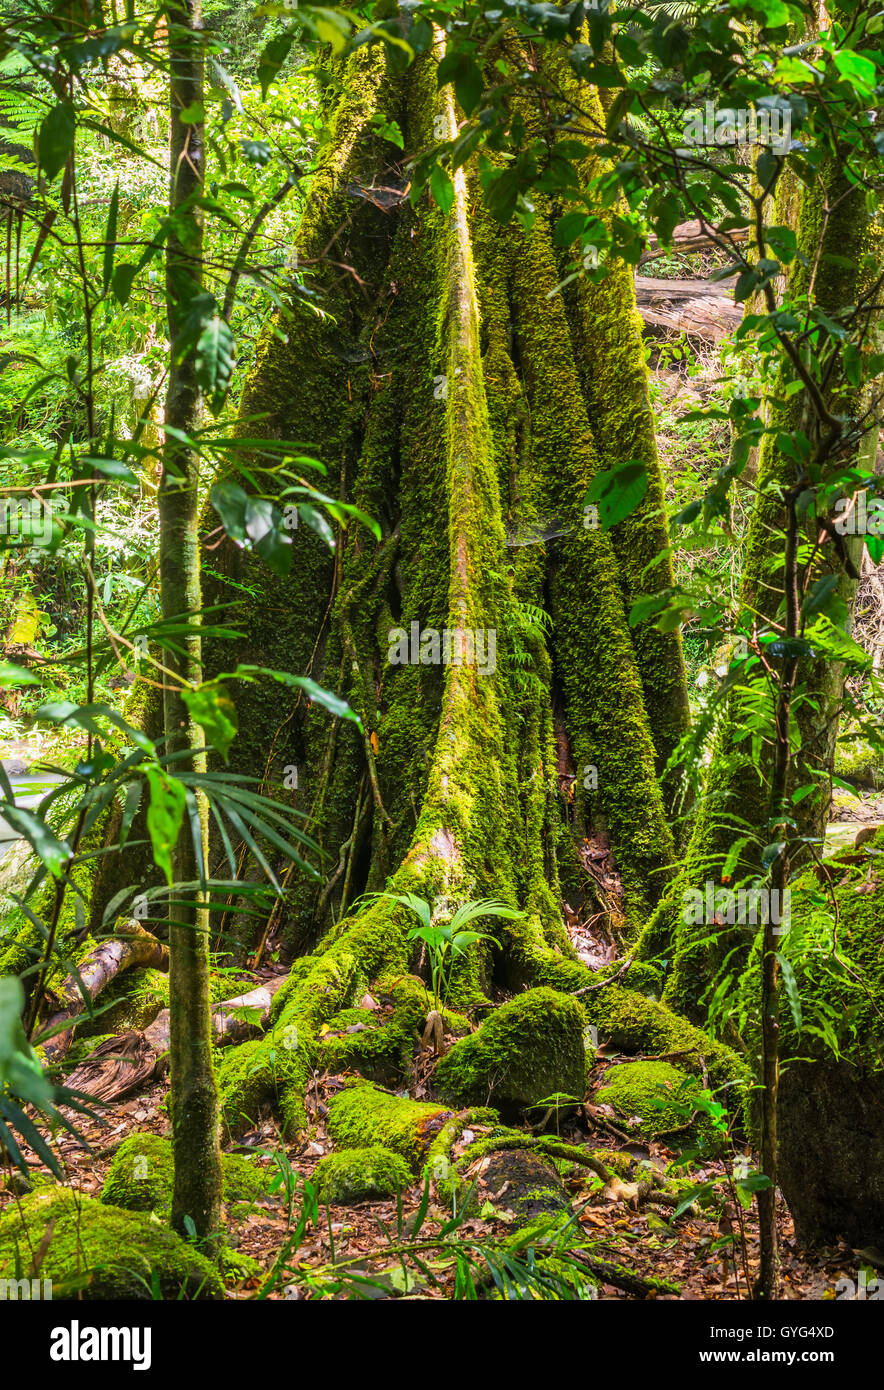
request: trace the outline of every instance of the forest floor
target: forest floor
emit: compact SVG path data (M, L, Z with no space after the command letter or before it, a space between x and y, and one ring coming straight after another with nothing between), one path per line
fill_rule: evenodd
M584 1243L590 1240L595 1256L624 1266L641 1279L665 1280L679 1288L679 1294L651 1293L651 1297L708 1301L746 1299L745 1268L753 1278L759 1262L755 1208L745 1212L729 1202L723 1211L694 1208L673 1219L669 1209L613 1194L591 1171L584 1170L562 1179ZM231 1298L254 1298L291 1238L298 1214L297 1198L289 1210L285 1179L311 1179L319 1160L333 1150L325 1126L327 1103L347 1075L316 1074L307 1098L308 1128L295 1144L285 1144L270 1109L229 1151L249 1155L255 1164L279 1174L280 1195L225 1213L229 1245L258 1262L261 1272L229 1288ZM395 1268L387 1251L395 1239L400 1217L394 1200L322 1208L318 1224L308 1226L299 1245L287 1254L286 1267L271 1298L303 1298L334 1262L353 1261L369 1276ZM81 1122L81 1139L64 1136L59 1145L68 1185L88 1196L99 1197L113 1157L122 1142L135 1133L170 1136L166 1083L159 1080L101 1110L101 1120ZM601 1040L588 1088L589 1100L560 1124L560 1138L590 1149L617 1150L662 1172L679 1156L663 1143L623 1133L611 1108L591 1101L611 1062L622 1060ZM858 1263L884 1266L881 1251L854 1251L843 1245L813 1252L799 1250L786 1206L781 1202L779 1218L785 1299L834 1298L839 1278L853 1279ZM506 1208L506 1192L486 1188L481 1158L465 1175L477 1182L476 1213L461 1226L458 1238L505 1239L512 1219ZM594 970L623 955L596 915L588 917L564 903L564 918L579 958ZM884 796L860 789L853 795L838 792L830 830L836 842L884 819ZM617 900L621 886L602 836L583 842L583 863L597 901ZM726 1177L723 1162L698 1160L685 1172L693 1184ZM406 1225L421 1204L424 1184L418 1181L402 1193L401 1221ZM21 746L0 748L13 775L23 772L34 750ZM416 1099L427 1099L428 1058L420 1053L409 1092ZM431 1199L422 1239L434 1235L452 1214ZM254 975L254 984L279 985L285 967L271 964ZM625 1299L637 1296L613 1285L601 1284L599 1298ZM419 1280L408 1290L413 1297L442 1297ZM453 1158L483 1132L476 1125L456 1145ZM0 1181L0 1215L16 1198Z
M589 1173L564 1180L583 1237L592 1239L594 1254L628 1268L640 1278L664 1279L680 1287L680 1294L652 1294L648 1297L709 1301L747 1298L740 1258L736 1273L731 1249L741 1238L733 1212L722 1217L696 1212L671 1220L661 1207L648 1205L638 1209L608 1196L599 1180ZM286 1274L271 1298L307 1298L310 1275L319 1276L334 1261L355 1260L366 1274L377 1275L396 1266L387 1251L397 1232L397 1204L389 1199L321 1209L319 1223L308 1228L299 1247L290 1252ZM117 1147L133 1132L169 1136L165 1084L156 1082L132 1098L108 1107L99 1123L85 1124L81 1143L66 1137L60 1145L69 1186L89 1196L98 1197ZM790 1217L781 1201L779 1218L785 1299L834 1299L838 1279L854 1277L862 1262L884 1266L884 1255L876 1251L855 1252L845 1245L809 1252L798 1249ZM232 1151L252 1156L255 1163L269 1168L280 1162L309 1180L320 1158L332 1150L323 1124L327 1098L342 1082L341 1076L318 1076L308 1098L309 1130L295 1145L283 1145L271 1114L241 1139ZM263 1199L228 1219L229 1244L259 1263L262 1271L230 1289L230 1298L253 1298L293 1232L285 1197ZM595 1148L620 1148L661 1168L677 1155L657 1143L619 1145L607 1129L584 1123L561 1128L563 1139ZM496 1214L466 1220L460 1237L503 1237L508 1232L505 1193L485 1193L477 1171L480 1198L490 1200ZM759 1263L755 1211L742 1214L748 1266L753 1276ZM402 1220L406 1225L420 1205L423 1189L419 1181L402 1193ZM452 1213L431 1201L422 1237L432 1237ZM696 1182L724 1175L723 1163L713 1161L691 1171ZM601 1284L600 1299L627 1299L633 1296L612 1285ZM0 1191L0 1214L16 1199L10 1192ZM417 1283L411 1296L443 1296Z

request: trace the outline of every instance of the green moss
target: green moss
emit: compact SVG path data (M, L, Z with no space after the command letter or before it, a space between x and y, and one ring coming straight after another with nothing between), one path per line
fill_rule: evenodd
M836 745L834 770L837 776L864 787L879 789L884 785L884 769L880 752L872 747L867 740L854 734L849 735L841 734Z
M622 1123L649 1137L672 1135L684 1144L701 1133L710 1141L712 1134L705 1116L692 1123L693 1105L692 1097L699 1091L699 1081L665 1061L642 1061L618 1064L606 1073L603 1086L597 1091L594 1098L597 1103L611 1105Z
M225 1050L218 1068L218 1086L223 1129L227 1134L236 1135L256 1120L262 1103L272 1102L279 1107L284 1119L287 1134L294 1135L305 1125L304 1092L310 1073L309 1061L311 1041L310 1036L286 1034L284 1029L275 1034Z
M458 1042L438 1063L433 1074L433 1088L442 1096L463 1104L493 1102L498 1108L513 1110L534 1106L556 1092L582 1099L585 1088L585 1057L582 1010L576 1000L544 987L517 996L487 1018L478 1032Z
M600 470L628 460L639 460L647 466L648 488L640 505L611 532L625 604L629 609L639 595L664 589L673 584L673 571L666 525L666 503L649 396L642 321L637 309L633 267L621 259L610 259L606 278L595 284L591 276L579 275L565 290L563 297L584 399L597 450ZM645 706L656 752L657 772L661 773L689 723L689 709L680 631L661 633L649 622L632 629L632 640L641 677ZM579 97L603 124L604 118L599 95L581 84ZM572 252L561 253L560 275L564 279ZM586 174L587 180L598 172L597 161L589 159ZM667 798L670 808L676 788L671 786ZM574 82L571 73L562 80Z
M341 1091L329 1101L328 1130L335 1144L343 1148L368 1148L378 1144L392 1150L404 1159L412 1172L417 1172L426 1157L432 1143L451 1113L442 1106L418 1102L382 1091L367 1082L356 1082Z
M224 1289L217 1271L210 1262L174 1233L138 1214L105 1205L65 1188L52 1193L38 1193L25 1199L0 1218L0 1277L23 1277L31 1268L32 1252L39 1247L50 1222L54 1225L39 1276L52 1280L54 1298L115 1299L151 1299L154 1278L164 1299L222 1298Z
M739 1113L747 1077L746 1065L735 1052L674 1012L664 1004L617 985L612 985L602 990L583 996L584 1007L590 1021L598 1028L600 1036L627 1053L644 1052L678 1054L680 1066L691 1074L700 1075L705 1067L709 1077L710 1088L732 1113Z
M347 1205L367 1200L395 1197L398 1192L412 1183L413 1179L408 1166L398 1154L379 1144L367 1148L347 1149L323 1158L317 1166L314 1178L317 1185L319 1200L325 1203Z
M541 1213L569 1211L569 1204L553 1161L532 1149L510 1148L491 1151L482 1165L477 1181L476 1200L480 1210L486 1201L514 1215L517 1225L522 1226Z
M656 777L654 748L633 641L627 622L617 557L609 534L584 527L583 504L587 488L600 463L574 357L574 349L561 296L551 295L561 279L545 210L530 234L496 228L479 212L476 218L477 254L482 278L508 278L506 315L513 332L513 349L529 427L525 447L535 476L530 496L537 513L571 529L556 544L550 578L554 650L564 693L564 714L577 780L575 804L582 819L609 831L624 887L627 920L636 932L660 894L674 850ZM594 765L598 783L587 797L584 769ZM498 340L497 358L502 361L506 350ZM482 301L493 301L491 288Z
M221 1251L221 1268L224 1281L226 1285L237 1285L247 1280L261 1275L262 1267L257 1260L225 1244Z
M392 1017L373 1010L353 1008L340 1011L329 1020L328 1031L319 1037L318 1064L324 1070L337 1071L349 1068L356 1070L367 1079L390 1086L405 1076L414 1052L419 1026L426 1018L429 1002L424 984L413 977L404 977L393 983L390 996L394 1009ZM383 997L384 987L382 981L377 987L377 993Z
M148 1133L137 1133L130 1136L121 1144L114 1157L99 1199L106 1204L134 1211L153 1211L165 1219L170 1215L174 1174L171 1140ZM224 1154L222 1158L223 1198L225 1202L256 1201L266 1195L269 1174L245 1156Z

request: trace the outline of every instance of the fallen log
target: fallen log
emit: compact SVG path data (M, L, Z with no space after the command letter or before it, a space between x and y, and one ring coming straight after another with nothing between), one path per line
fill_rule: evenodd
M657 237L652 235L649 239L647 248L640 257L639 264L643 265L671 253L689 254L707 249L717 244L712 234L703 231L697 218L678 225L674 230L671 245L661 246ZM742 242L748 239L748 227L732 229L721 235L729 242Z
M715 342L734 330L742 320L743 306L734 303L725 284L697 279L677 280L666 280L636 275L635 280L637 306L645 325L670 329Z
M106 1103L121 1099L148 1081L163 1074L168 1065L170 1014L165 1008L143 1032L133 1030L101 1043L68 1077L65 1084L72 1089ZM221 1045L244 1041L261 1035L269 1017L271 991L263 986L245 994L214 1005L211 1020L215 1043Z
M75 974L68 976L60 992L61 1008L48 1019L44 1033L69 1020L71 1026L46 1039L42 1046L48 1062L58 1062L65 1056L71 1045L77 1020L86 1007L87 1001L94 1002L103 989L121 972L136 967L169 971L168 948L131 918L115 936L102 942L87 955Z

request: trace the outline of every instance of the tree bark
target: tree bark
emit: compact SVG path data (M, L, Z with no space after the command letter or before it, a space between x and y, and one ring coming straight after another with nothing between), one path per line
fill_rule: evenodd
M175 1177L171 1224L184 1235L191 1220L199 1238L211 1246L217 1239L222 1191L216 1083L213 1072L210 1015L208 917L200 892L190 889L176 891L169 923L171 1096ZM166 426L190 436L199 424L200 396L193 349L182 353L183 311L202 281L202 216L196 202L202 191L204 172L203 124L191 118L204 99L200 0L188 0L168 10L170 53L170 214L174 221L168 242L166 273L169 306L170 363L165 415ZM194 624L202 608L198 527L199 456L167 431L159 496L161 605L164 620L188 614ZM167 751L191 749L190 767L205 768L204 742L181 697L180 688L202 681L201 648L198 634L183 638L184 653L167 651L164 658L180 678L183 687L165 686L164 717ZM173 882L190 885L204 876L186 813L172 855ZM206 808L199 806L204 864L207 860Z
M405 188L401 150L378 139L371 124L377 110L401 126L406 157L454 127L450 91L437 94L434 62L420 59L404 78L390 79L379 54L363 48L348 61L324 159L313 185L298 241L299 265L316 266L326 321L295 302L281 335L268 329L244 393L243 416L267 412L274 437L313 440L330 471L324 487L380 520L382 540L350 528L332 558L310 532L297 530L292 581L273 581L246 553L222 544L212 567L259 590L243 624L250 636L240 659L300 670L346 697L363 719L365 734L315 706L280 708L277 688L235 692L246 743L234 757L306 810L331 867L325 887L293 884L279 919L285 953L301 957L273 1001L271 1032L226 1054L220 1071L223 1123L234 1133L274 1101L290 1134L304 1126L303 1087L327 1050L321 1026L367 991L392 992L414 961L404 911L387 901L357 902L364 890L412 891L438 903L492 895L524 909L524 918L494 925L502 948L475 947L454 974L454 1006L486 1006L491 987L549 986L569 993L593 982L562 928L561 901L595 903L585 847L589 831L610 845L619 876L615 927L633 937L662 891L675 854L657 774L656 730L676 730L686 708L680 644L669 640L671 681L654 690L647 650L640 662L625 608L643 566L638 549L625 561L622 537L585 527L583 506L589 481L607 461L616 404L622 447L648 464L652 495L662 495L630 271L594 302L556 294L563 270L551 233L561 209L541 203L532 231L494 224L466 170L457 173L451 207L370 196L372 189ZM649 997L656 977L637 971L638 993L618 984L579 997L584 1016L627 1048L682 1049L717 1077L732 1076L733 1056ZM617 395L591 395L592 372L615 374L604 353L618 342L629 361ZM475 635L474 656L446 661L431 645L446 632ZM292 763L298 767L297 789L284 778ZM221 585L212 601L239 595Z

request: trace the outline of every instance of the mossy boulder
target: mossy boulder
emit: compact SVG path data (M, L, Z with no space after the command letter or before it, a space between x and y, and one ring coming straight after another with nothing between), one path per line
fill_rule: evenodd
M704 1114L692 1119L695 1109L694 1098L700 1091L698 1080L666 1061L638 1061L618 1064L606 1073L603 1086L595 1093L594 1101L612 1106L621 1122L647 1138L676 1134L687 1143L701 1136L709 1143L714 1136Z
M385 1085L395 1085L406 1072L415 1050L419 1028L430 1010L425 987L417 978L407 976L393 983L389 996L393 1011L355 1008L341 1010L330 1019L318 1039L318 1064L323 1070L336 1071L351 1069L357 1071L366 1079ZM377 994L383 994L383 985L378 985Z
M480 1213L488 1201L495 1208L512 1213L517 1225L523 1225L539 1215L571 1210L560 1178L552 1161L531 1150L510 1149L490 1153L483 1161L477 1181L475 1207Z
M351 1149L365 1149L380 1144L403 1158L412 1174L418 1171L433 1141L451 1116L451 1112L440 1105L419 1102L383 1091L369 1082L356 1082L341 1090L329 1103L328 1131L337 1147Z
M801 1003L800 1030L784 990L780 1003L781 1056L790 1059L781 1072L778 1113L779 1180L802 1245L829 1244L841 1236L856 1248L884 1245L884 1068L881 1044L884 1001L884 955L881 942L884 895L884 830L879 829L871 843L826 862L832 877L828 884L818 870L808 870L793 888L788 950ZM748 1042L757 1047L757 1027ZM757 980L758 952L751 969ZM842 958L852 964L849 971L841 965ZM747 988L752 975L748 971L743 984Z
M879 751L875 750L869 742L858 734L840 735L836 744L834 770L839 777L858 786L879 790L884 786L884 762Z
M54 1223L46 1253L39 1270L40 1278L52 1280L54 1298L80 1297L87 1300L152 1299L155 1281L163 1300L223 1298L223 1285L217 1269L207 1259L169 1229L138 1214L107 1205L65 1187L53 1192L37 1192L0 1216L0 1278L29 1277L33 1251L39 1247L50 1224Z
M367 1200L395 1197L399 1191L410 1185L413 1179L408 1166L402 1157L382 1145L373 1145L367 1148L347 1149L331 1154L321 1160L316 1169L315 1176L319 1200L326 1203L346 1205Z
M613 1046L625 1053L683 1053L684 1070L699 1076L705 1066L710 1085L733 1113L738 1113L747 1078L746 1063L737 1053L675 1012L665 1004L616 983L582 997L587 1018Z
M545 987L524 992L495 1011L482 1025L478 1032L460 1041L440 1060L433 1075L433 1087L441 1097L459 1104L490 1104L507 1113L534 1107L554 1094L583 1098L585 1088L584 1016L577 1000Z
M102 1203L132 1211L153 1212L165 1219L171 1212L174 1172L171 1140L156 1135L136 1132L122 1143L114 1157L100 1196ZM270 1175L245 1156L224 1154L222 1158L223 1198L225 1202L253 1202L265 1196Z

